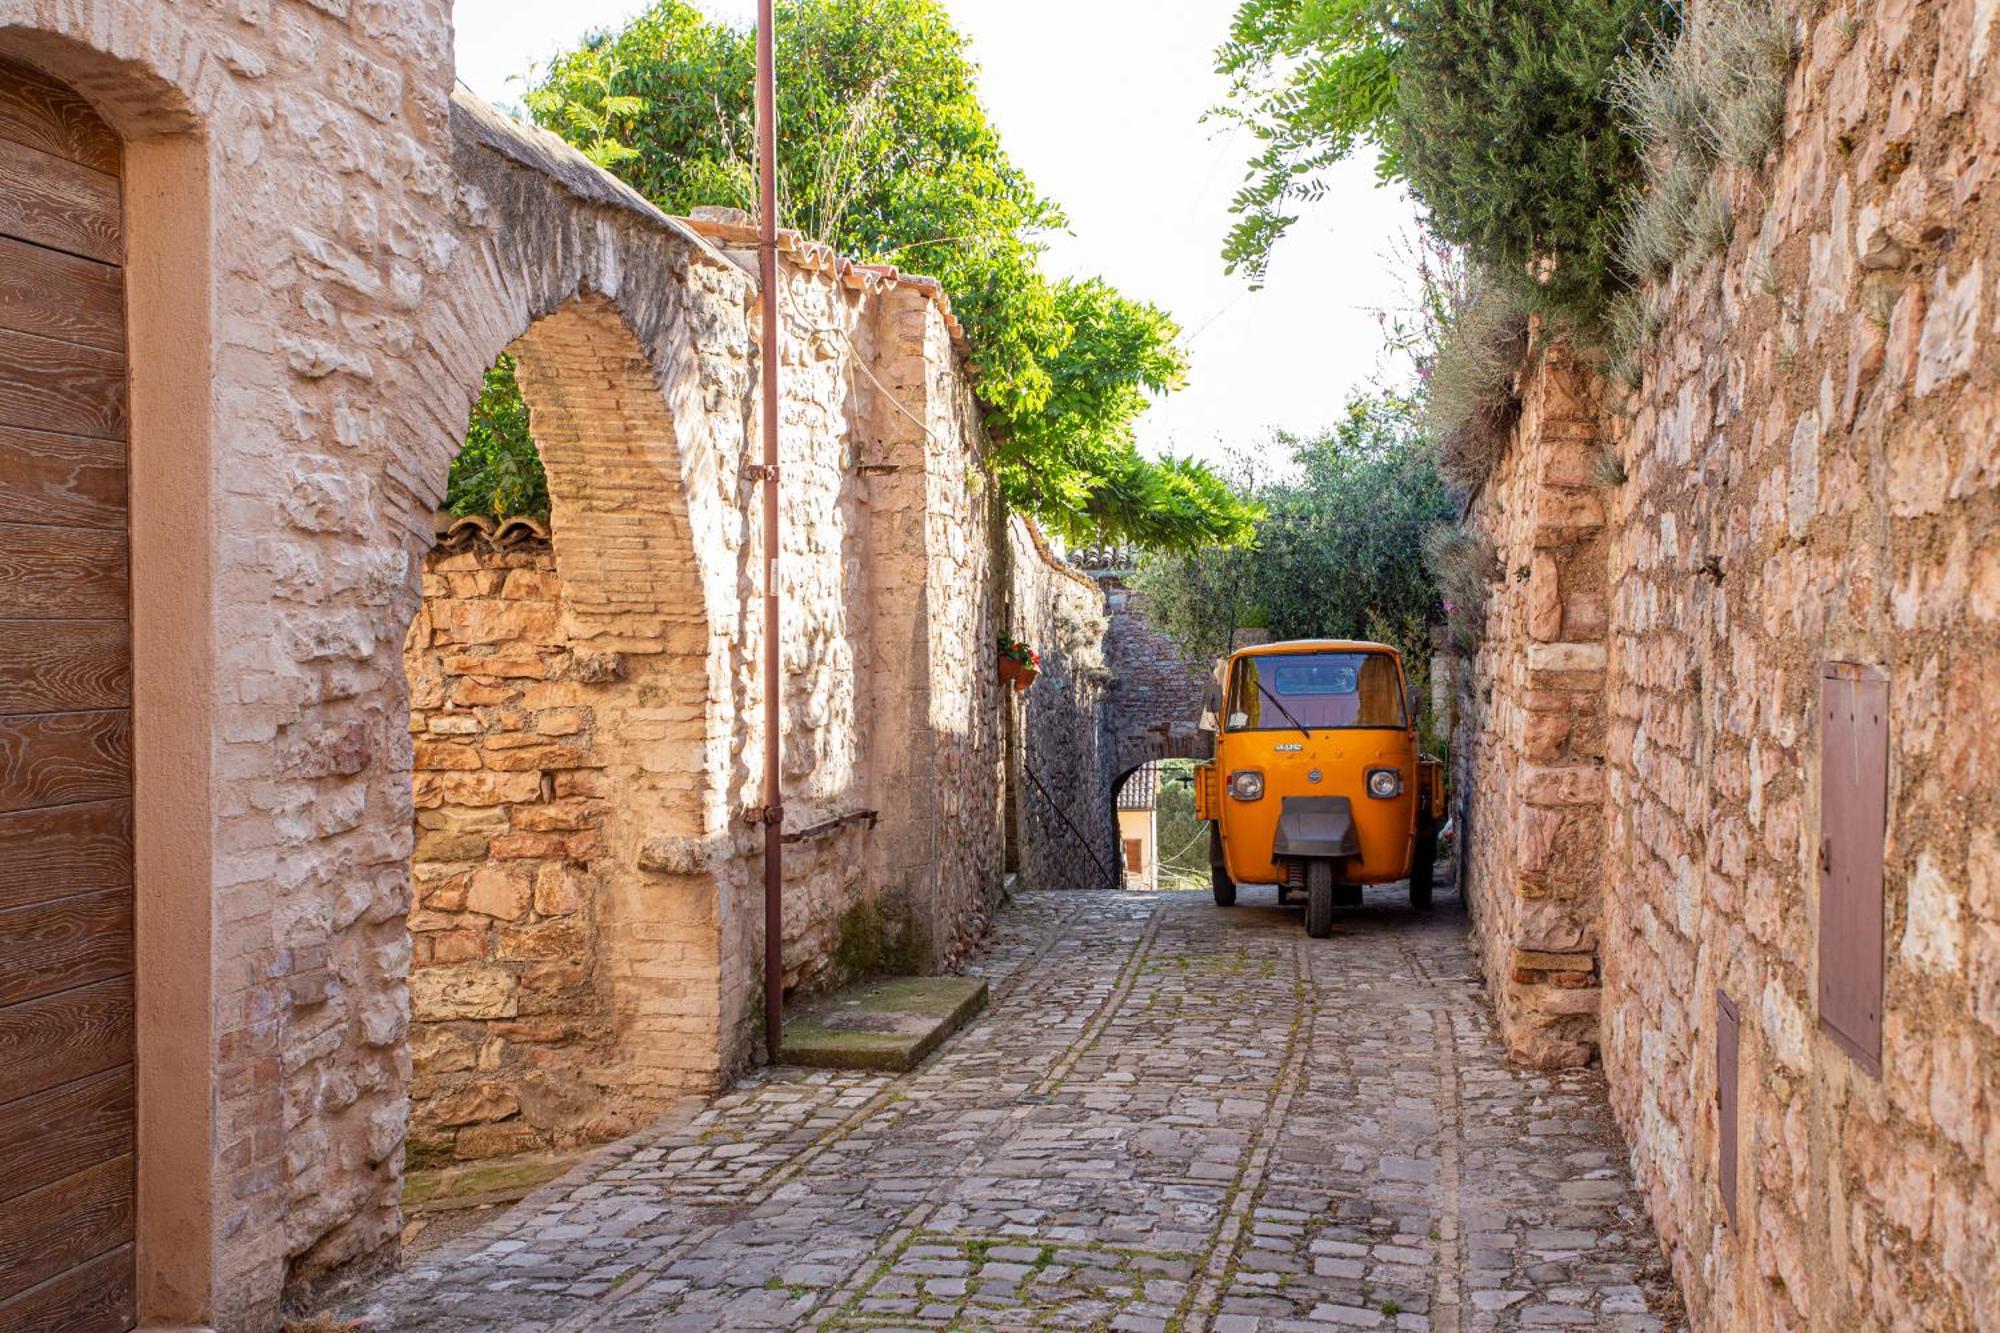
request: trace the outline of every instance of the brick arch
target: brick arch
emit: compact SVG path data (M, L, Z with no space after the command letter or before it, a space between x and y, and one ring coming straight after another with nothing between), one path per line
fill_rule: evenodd
M408 658L430 729L451 725L417 751L413 1143L469 1158L600 1141L631 1133L675 1096L720 1078L718 889L711 867L729 780L727 714L710 703L729 684L713 654L699 549L689 512L675 415L644 350L611 297L589 292L536 320L510 345L552 498L547 553L523 562L524 547L474 545L432 560ZM470 1053L489 1045L503 1054L469 1068ZM452 707L459 697L491 707Z

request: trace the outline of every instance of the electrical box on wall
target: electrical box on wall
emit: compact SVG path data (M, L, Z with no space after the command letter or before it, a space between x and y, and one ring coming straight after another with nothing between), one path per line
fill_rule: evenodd
M1888 675L1880 668L1829 661L1822 676L1818 952L1818 1006L1820 1027L1871 1074L1880 1076L1884 966L1884 860L1888 790Z

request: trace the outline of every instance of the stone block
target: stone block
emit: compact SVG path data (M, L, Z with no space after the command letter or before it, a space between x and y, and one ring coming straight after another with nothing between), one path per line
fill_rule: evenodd
M1533 642L1526 645L1526 659L1529 670L1539 672L1602 672L1605 665L1605 646L1600 643L1574 643L1570 642L1548 643Z
M466 897L465 910L503 920L517 920L526 915L533 897L533 872L525 867L489 864L476 868L472 873Z
M519 1009L518 984L512 974L497 968L470 966L419 969L410 977L411 1011L414 1019L430 1022L455 1019L513 1018Z
M1531 639L1546 643L1561 639L1563 626L1563 605L1558 566L1555 556L1548 552L1537 552L1531 560L1528 587L1528 632Z
M579 959L587 956L589 943L582 922L573 914L526 927L502 929L497 933L496 958L506 961L539 961Z
M1520 777L1520 788L1523 801L1536 806L1577 806L1602 804L1605 790L1605 771L1601 765L1590 766L1524 767Z
M547 865L536 868L533 901L534 911L541 916L559 916L580 910L587 900L588 886L581 873L573 867L565 865Z
M458 1131L453 1142L454 1155L461 1160L478 1160L530 1152L545 1146L544 1135L531 1125L516 1121L467 1126Z
M503 1120L519 1112L521 1103L514 1089L507 1084L493 1081L477 1081L455 1089L440 1092L427 1100L423 1107L423 1117L429 1123L449 1127Z

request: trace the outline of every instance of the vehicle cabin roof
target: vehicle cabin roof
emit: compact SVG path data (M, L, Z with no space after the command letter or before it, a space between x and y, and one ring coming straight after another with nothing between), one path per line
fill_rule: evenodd
M1252 656L1322 652L1382 652L1400 659L1400 652L1392 646L1368 641L1321 639L1280 641L1246 647L1235 651L1230 657L1231 661Z

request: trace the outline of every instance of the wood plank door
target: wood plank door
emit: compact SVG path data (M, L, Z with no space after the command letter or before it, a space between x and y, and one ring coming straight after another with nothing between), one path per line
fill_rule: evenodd
M127 402L119 140L68 88L30 68L0 60L0 1330L125 1330L134 1324L134 1077L131 696L126 478Z

